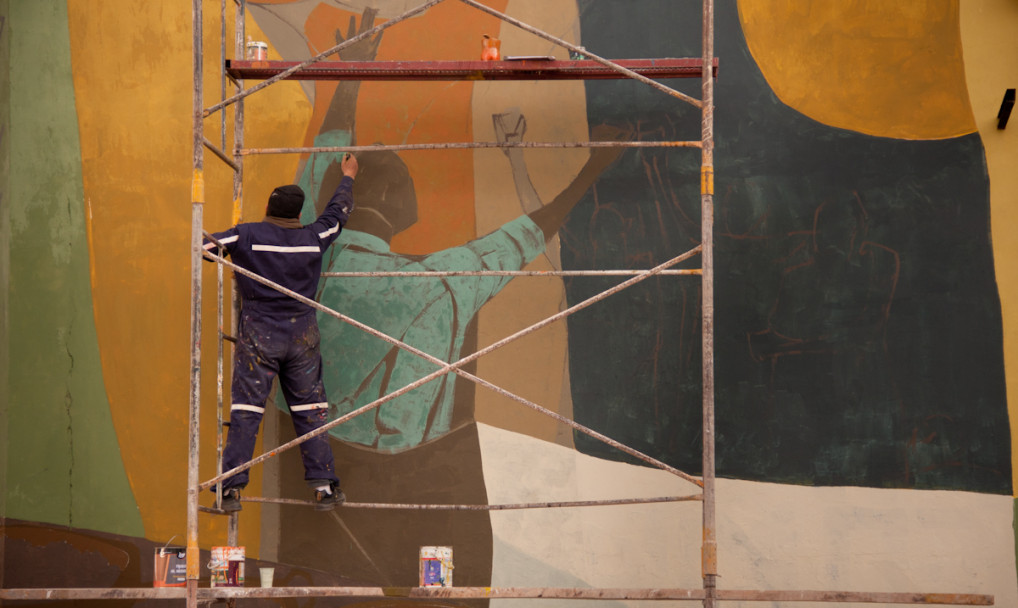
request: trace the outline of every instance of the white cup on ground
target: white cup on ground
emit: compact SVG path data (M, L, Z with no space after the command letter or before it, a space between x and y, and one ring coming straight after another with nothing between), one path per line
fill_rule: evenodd
M259 568L260 572L260 583L261 587L272 587L273 585L274 568L268 567Z

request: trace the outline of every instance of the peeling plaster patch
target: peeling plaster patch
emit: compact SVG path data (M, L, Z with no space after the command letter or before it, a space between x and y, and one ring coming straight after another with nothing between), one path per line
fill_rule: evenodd
M0 150L3 150L3 147L7 134L6 130L7 124L0 124ZM0 16L0 41L3 37L4 18ZM2 206L6 192L6 190L0 190L0 206ZM9 154L4 157L9 160Z
M66 384L64 399L64 406L66 421L66 430L68 445L68 468L67 472L68 494L68 508L67 525L73 526L74 500L73 483L75 462L73 413L74 397L72 392L70 380L73 375L75 366L75 358L69 344L69 338L72 333L74 314L69 316L71 325L58 331L60 345L62 344L68 360L67 372L65 380Z
M72 252L74 245L76 219L74 211L77 202L70 197L64 197L64 209L66 213L64 221L57 220L55 215L53 221L49 222L52 246L51 253L54 262L63 265L70 264L73 259Z

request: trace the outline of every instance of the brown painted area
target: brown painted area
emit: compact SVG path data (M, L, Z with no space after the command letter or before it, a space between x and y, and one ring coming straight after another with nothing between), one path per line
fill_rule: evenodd
M930 2L882 2L863 0L831 2L824 0L755 0L738 4L741 23L752 55L773 90L783 102L821 123L872 135L910 139L935 139L960 136L975 131L966 82L960 32L958 0Z
M153 583L155 549L165 544L141 539L17 520L4 520L1 529L6 558L3 564L4 587L8 589L41 588L116 588L151 587ZM258 567L275 567L274 582L276 586L363 586L365 582L330 574L318 569L300 567L248 558L245 563L247 587L259 585ZM206 565L210 558L209 551L202 551L199 587L209 587L209 572ZM59 605L109 608L110 600L76 600ZM323 605L316 598L289 599L281 600L286 607ZM244 606L280 606L279 600L244 600ZM357 605L357 599L331 598L328 605Z
M379 510L344 508L322 513L301 505L281 509L279 559L286 562L343 574L381 586L415 586L418 582L419 547L429 545L454 547L455 586L489 586L491 581L492 538L489 517L487 511L433 511ZM337 470L349 502L432 504L488 504L481 466L481 456L476 427L468 423L439 439L403 453L387 455L333 441ZM288 497L310 495L300 476L286 473L300 471L299 456L294 450L283 455L281 494ZM288 429L284 420L280 428Z

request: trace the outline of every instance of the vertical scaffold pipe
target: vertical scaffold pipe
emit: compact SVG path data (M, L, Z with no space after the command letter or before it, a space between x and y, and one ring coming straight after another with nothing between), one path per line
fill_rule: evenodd
M236 169L234 173L233 192L233 206L230 225L240 224L243 213L243 157L238 153L244 142L244 107L245 99L241 98L234 105L234 160ZM234 52L236 57L245 57L245 30L246 0L240 0L236 8L235 29L235 47ZM238 336L239 302L235 280L231 285L230 297L231 311L231 336ZM231 546L239 546L239 514L235 512L229 515L227 529L227 543ZM222 450L218 450L217 461L222 466ZM221 423L217 431L221 436L223 428ZM238 89L243 90L243 80L238 85ZM220 298L226 297L225 292L220 292ZM232 355L229 362L232 375ZM220 415L224 414L221 407Z
M714 608L716 600L717 558L715 480L714 325L714 273L713 240L714 142L713 127L714 97L712 68L714 57L714 0L703 0L702 67L702 136L701 186L702 298L702 364L703 418L703 522L702 573L705 596L703 603L704 608Z
M198 529L199 445L200 372L201 364L201 282L203 210L204 198L203 152L202 45L202 0L192 0L193 59L193 165L191 194L192 212L191 243L191 355L188 444L187 534L186 557L186 604L188 608L197 608L197 588L200 570L200 555L198 541Z

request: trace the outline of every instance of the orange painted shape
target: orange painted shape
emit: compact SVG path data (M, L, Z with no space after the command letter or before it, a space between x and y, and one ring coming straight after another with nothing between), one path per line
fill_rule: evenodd
M474 85L469 82L426 82L422 83L365 82L360 85L356 115L356 137L359 145L379 142L389 144L473 141L471 106ZM393 239L393 250L412 254L432 252L460 244L475 237L473 152L469 150L438 150L400 153L414 181L418 202L418 223ZM376 60L474 60L484 32L498 31L499 20L461 3L448 2L437 5L422 15L397 24L383 32ZM334 45L336 28L341 25L343 34L351 16L360 16L322 4L311 13L305 31L312 46L321 49ZM314 138L335 89L335 83L318 83L316 91L316 106L308 141ZM506 0L488 3L495 10L505 11Z
M192 35L189 3L136 3L129 0L67 0L69 28L80 142L94 314L105 385L124 467L140 513L147 538L163 542L186 531L190 335L189 250L192 199L204 203L204 227L215 232L231 225L233 171L207 153L204 171L193 172L190 145L169 145L191 134L192 75L190 65ZM247 103L247 126L265 146L300 141L310 109L294 84L282 83L252 96ZM216 382L215 355L217 338L214 265L203 264L203 361L200 479L215 475ZM259 216L267 196L274 186L292 181L297 160L286 158L246 160L245 195L249 202L246 215ZM226 535L226 518L201 517L199 523L203 543L222 543ZM257 505L239 524L251 552L258 550L259 521ZM205 95L219 90L218 52L205 53ZM218 12L206 14L204 48L219 48ZM218 119L206 121L209 139L218 138ZM261 472L255 471L249 493L260 494ZM246 30L254 37L263 38L250 16ZM200 503L211 504L211 493L203 491ZM153 24L160 24L158 36L153 35Z

